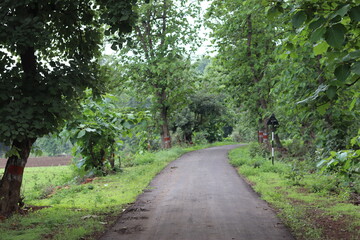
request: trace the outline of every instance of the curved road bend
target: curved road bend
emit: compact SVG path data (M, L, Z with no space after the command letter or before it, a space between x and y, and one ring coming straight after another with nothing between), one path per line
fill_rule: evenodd
M145 191L137 200L135 204L123 213L115 225L102 236L101 240L215 240L263 240L270 240L293 239L290 233L279 220L269 206L257 196L236 172L234 168L228 163L227 152L240 145L215 147L188 153L168 165L150 184L150 190Z

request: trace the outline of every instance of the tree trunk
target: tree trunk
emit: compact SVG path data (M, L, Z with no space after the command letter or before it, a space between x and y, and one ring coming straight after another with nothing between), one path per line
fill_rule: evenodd
M13 213L18 211L21 206L22 201L21 200L20 192L23 176L23 172L29 156L31 148L36 139L26 139L20 142L15 140L12 145L13 149L18 149L18 155L14 155L9 157L6 165L4 174L0 183L0 215L8 217Z
M163 106L161 110L160 119L161 117L161 134L162 146L164 149L168 149L171 148L172 144L171 145L171 140L168 121L167 115L167 111L168 113L167 107Z
M158 99L157 100L159 105L160 115L160 132L162 144L162 148L167 149L171 148L172 147L170 133L168 119L168 112L169 108L166 103L167 97L166 89L164 88L160 88L158 93L157 94Z

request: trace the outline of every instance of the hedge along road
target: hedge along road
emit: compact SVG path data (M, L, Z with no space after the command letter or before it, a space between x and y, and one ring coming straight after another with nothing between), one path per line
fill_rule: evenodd
M151 182L149 189L144 192L131 207L124 212L113 227L102 236L101 240L123 239L132 240L220 240L242 239L246 240L293 239L292 235L276 216L269 206L263 201L259 199L258 195L251 189L237 173L235 169L228 163L227 154L229 150L240 146L232 145L210 148L188 153L170 164Z

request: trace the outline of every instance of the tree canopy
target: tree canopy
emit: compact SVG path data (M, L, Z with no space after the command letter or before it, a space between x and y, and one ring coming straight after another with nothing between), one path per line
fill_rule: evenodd
M95 93L101 90L103 85L99 73L97 60L100 55L100 45L102 41L103 31L102 22L108 23L110 33L131 31L132 1L92 1L76 0L54 1L20 0L22 1L1 1L0 6L0 95L0 141L12 146L5 172L0 184L0 214L6 215L19 208L20 190L23 171L32 145L38 137L59 130L66 120L72 117L73 113L77 108L79 100L83 97L85 88L93 88ZM103 22L101 16L106 17Z
M24 168L34 142L42 136L55 135L62 130L70 136L75 147L75 162L85 168L104 171L107 162L115 169L115 155L131 147L133 152L157 150L160 146L168 149L174 144L189 144L205 141L211 142L231 136L236 140L249 141L262 140L264 151L270 147L269 142L260 137L269 133L268 119L274 113L281 123L274 137L281 154L293 156L294 143L300 143L297 153L314 165L322 159L317 166L330 171L337 171L351 179L359 170L360 142L359 100L360 92L360 45L359 38L360 4L358 0L309 1L281 0L268 1L242 0L211 1L205 15L201 16L200 1L174 0L45 0L5 0L0 3L0 145L7 153L8 161L0 186L0 215L9 215L18 209L21 203L20 190ZM211 30L210 36L216 55L197 59L193 54L199 46L201 21ZM103 45L110 45L115 54L105 57Z

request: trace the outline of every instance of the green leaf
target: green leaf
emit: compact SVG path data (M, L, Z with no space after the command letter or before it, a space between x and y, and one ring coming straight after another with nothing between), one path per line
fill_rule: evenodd
M272 19L278 16L280 13L278 10L277 6L275 6L271 8L267 11L267 14L268 18Z
M17 156L15 157L20 158L20 152L19 154L20 149L15 147L13 147L8 151L6 152L5 157L5 158L9 158L13 156Z
M86 133L85 129L82 130L78 132L80 133L77 134L77 138L79 138L83 137Z
M326 31L326 28L325 27L322 27L318 28L314 31L312 33L310 37L310 39L312 42L316 42L322 38Z
M292 19L292 23L295 28L298 28L306 21L307 17L306 13L304 11L300 11L298 12L294 15Z
M128 121L124 122L123 126L127 129L131 129L132 125L128 122L126 122Z
M318 28L326 22L326 20L322 17L321 17L318 19L313 21L309 24L309 28L312 30L314 30Z
M323 41L319 43L314 46L313 51L315 55L320 55L326 52L329 46L325 41Z
M339 81L345 81L350 74L350 65L348 64L344 64L339 66L335 69L334 73L336 77Z
M347 62L345 61L349 61L351 60L360 58L360 50L356 50L356 51L351 52L345 56L342 60L342 61Z
M330 23L337 23L341 21L342 19L343 18L339 15L334 14L330 17L329 18L330 20L331 18Z
M322 161L318 162L316 166L319 168L320 167L325 163L328 161L325 160L320 160Z
M360 6L358 6L351 8L351 10L349 11L349 15L352 20L358 22L360 21Z
M345 5L341 8L335 12L335 14L340 16L343 17L348 11L350 7L350 4L347 4Z
M354 74L360 75L360 62L356 62L352 65L351 70L351 72L356 73Z
M317 111L322 115L323 115L327 112L326 111L330 106L330 104L328 103L323 105L322 105L318 107L317 106Z
M345 38L346 28L341 24L336 24L328 28L325 34L325 39L327 43L331 46L336 48L340 48L344 42Z
M331 86L327 89L326 94L327 95L329 99L331 99L335 98L336 94L337 95L336 91L337 93L337 87L333 86Z
M357 98L354 98L350 104L349 107L349 111L352 111L357 101Z

